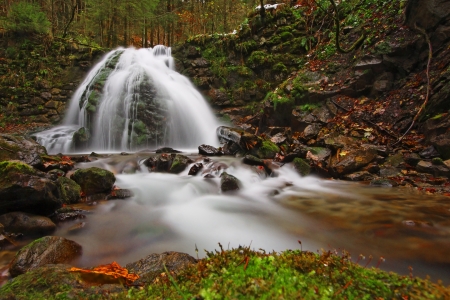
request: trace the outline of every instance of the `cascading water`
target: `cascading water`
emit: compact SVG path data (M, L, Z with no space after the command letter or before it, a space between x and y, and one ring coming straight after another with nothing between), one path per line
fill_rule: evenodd
M217 137L213 129L219 125L204 99L187 78L174 71L174 62L171 56L171 49L164 46L157 46L149 49L120 48L110 52L94 67L74 94L66 117L62 125L46 131L36 134L38 142L45 146L49 153L69 153L87 149L99 151L123 151L162 146L167 146L191 149L201 144L217 145Z

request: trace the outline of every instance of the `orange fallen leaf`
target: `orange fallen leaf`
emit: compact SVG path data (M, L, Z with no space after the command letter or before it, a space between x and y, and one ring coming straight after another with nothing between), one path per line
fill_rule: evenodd
M128 285L130 284L139 278L139 275L135 274L130 274L126 268L121 267L118 263L114 261L110 264L100 265L92 269L84 269L73 267L68 270L71 272L78 272L90 274L101 274L113 277L115 279L125 279L125 283Z

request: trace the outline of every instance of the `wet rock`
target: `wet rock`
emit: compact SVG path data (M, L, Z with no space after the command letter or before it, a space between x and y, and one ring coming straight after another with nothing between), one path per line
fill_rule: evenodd
M150 157L144 161L144 165L148 167L150 172L151 171L162 172L167 172L172 163L173 159L175 156L175 154L162 154L151 157Z
M324 166L328 164L327 162L329 159L331 155L331 150L327 148L319 147L306 147L303 149L307 151L305 157L314 161L320 163Z
M394 167L388 166L386 167L381 167L379 171L379 173L381 177L393 177L400 176L402 175L400 170Z
M265 166L265 164L263 160L258 158L252 155L246 155L243 160L243 163L250 165L263 166Z
M395 187L399 185L394 181L389 179L381 178L375 178L377 179L373 179L370 183L371 186L384 187Z
M372 149L361 149L355 150L341 151L340 155L342 158L339 162L335 162L332 167L337 176L341 176L350 173L352 173L363 167L367 165L374 160L377 156L376 150Z
M170 251L159 254L152 254L143 259L139 260L139 261L127 264L126 267L130 273L138 274L140 278L133 283L138 285L142 284L150 284L156 277L162 273L166 272L165 268L170 272L178 272L187 267L193 264L197 264L197 260L191 256L185 253L175 252Z
M169 147L163 147L158 149L154 152L159 153L180 153L182 152Z
M251 134L240 129L223 126L219 126L216 131L218 136L220 140L226 142L230 141L238 145L241 149L245 151L249 151L260 146L262 142L258 136Z
M209 156L215 156L220 155L222 154L220 150L212 146L203 144L198 147L199 153L199 154Z
M236 177L225 172L223 172L220 176L221 180L220 181L220 187L223 192L225 192L239 189L239 181Z
M323 125L316 123L313 124L309 125L305 128L303 132L304 136L305 139L308 140L315 138L316 138L320 131Z
M306 176L310 174L311 170L310 164L305 160L301 158L296 158L293 160L294 168L301 176Z
M198 174L203 167L203 164L201 163L197 163L193 165L189 171L188 175L190 175L194 176Z
M113 190L106 198L106 200L120 199L124 199L129 198L134 196L133 192L131 190L127 189L116 189L118 190Z
M403 154L399 152L399 153L390 156L386 159L385 164L393 167L398 167L404 162L403 155Z
M94 167L84 169L80 169L76 171L71 175L71 179L77 183L81 188L81 189L86 195L90 195L98 193L107 192L111 191L112 188L116 179L113 173L109 171L100 168Z
M177 154L174 158L169 170L170 173L178 174L179 173L186 169L186 168L192 161L191 159L183 155Z
M0 162L0 214L16 211L20 211L45 215L49 214L62 206L62 202L59 198L59 192L58 185L50 179L46 178L46 174L36 170L26 164L16 161Z
M434 28L448 16L448 12L450 9L450 3L446 1L436 0L421 1L419 0L412 0L408 1L405 12L405 24L411 28L415 28L416 24L423 28L427 30Z
M408 152L403 154L403 158L406 163L412 166L416 166L421 159L421 157L416 153L408 153Z
M439 156L439 152L436 150L434 146L429 146L420 152L419 155L423 158L430 158L437 157Z
M450 138L449 138L446 136L445 136L433 142L433 144L440 156L445 159L450 159Z
M78 243L61 237L51 236L47 236L36 240L19 250L11 263L10 272L11 276L15 277L26 272L48 264L66 263L71 261L80 256L82 252L82 247Z
M25 235L44 235L52 232L56 229L56 225L47 217L35 215L27 213L19 212L11 212L0 216L0 223L4 225L4 230L10 233L21 233Z
M65 204L73 204L78 203L81 199L81 187L75 181L70 179L66 177L59 177L56 181L59 186L59 193L61 201Z
M51 214L51 219L56 223L73 220L82 219L86 218L86 214L90 213L91 212L85 210L72 208L72 207L67 206L59 209L52 215Z
M431 174L435 176L443 176L450 177L450 169L445 164L439 165L433 164L432 162L428 161L421 161L417 164L416 169L418 172Z
M46 149L35 141L34 140L25 138L21 136L15 136L3 134L0 134L0 161L19 160L34 167L40 167L43 163L42 156L47 154Z
M372 174L366 171L358 171L360 172L356 172L349 174L348 174L343 177L345 180L356 181L368 181L374 179L375 176Z
M63 171L59 169L53 169L47 172L47 173L50 177L51 179L56 180L57 180L57 178L65 176L66 172Z
M72 141L73 143L74 148L77 150L82 150L87 149L88 146L90 141L91 136L90 133L88 129L84 127L83 127L74 132Z
M269 140L264 140L259 144L252 149L251 153L262 159L270 159L275 158L276 154L280 152L280 148L275 144Z

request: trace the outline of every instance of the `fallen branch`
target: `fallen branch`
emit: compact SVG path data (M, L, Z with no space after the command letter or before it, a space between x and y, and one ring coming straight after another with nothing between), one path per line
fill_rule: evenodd
M404 134L391 146L393 146L397 144L402 141L402 140L409 132L414 125L420 115L424 109L429 99L429 97L431 89L430 76L429 74L432 56L432 45L428 35L427 34L425 30L419 27L415 23L415 29L419 31L419 32L423 34L429 47L428 59L426 71L427 81L427 90L425 99L423 103L413 119L411 124Z
M0 146L0 150L3 150L11 152L11 153L15 153L15 152L9 149L8 149L1 147Z

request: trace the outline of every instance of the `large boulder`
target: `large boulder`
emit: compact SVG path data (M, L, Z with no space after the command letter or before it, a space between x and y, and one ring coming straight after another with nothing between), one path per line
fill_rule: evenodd
M61 237L51 236L47 236L36 240L19 250L11 263L10 274L14 277L25 273L30 270L49 264L67 263L73 260L82 254L82 247L75 242Z
M110 192L113 187L114 183L116 179L113 173L107 170L95 167L84 169L80 169L76 171L71 175L71 179L77 183L81 188L85 195L89 195L106 192Z
M42 146L33 140L25 138L21 136L17 136L2 134L0 134L0 161L19 160L23 162L32 166L37 167L42 166L43 162L41 155L47 155L46 149Z
M16 211L20 211L46 215L51 213L62 206L62 202L59 198L59 192L58 185L51 180L45 177L45 173L36 170L26 164L16 161L0 162L0 214Z
M25 235L44 235L52 232L56 229L56 225L47 217L35 215L27 213L19 212L9 212L11 213L4 214L0 216L0 223L4 225L4 230L10 233L21 233Z
M139 275L139 279L138 279L133 283L137 285L144 284L148 284L152 282L157 276L165 271L165 269L170 272L177 272L193 264L197 263L197 260L193 257L185 253L175 252L170 251L159 254L152 254L141 260L126 265L126 267L130 273L134 273Z
M415 28L416 24L421 27L427 30L435 29L445 18L448 18L450 11L450 2L447 0L409 0L406 7L405 14L405 22L410 28Z

